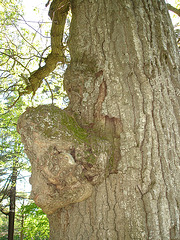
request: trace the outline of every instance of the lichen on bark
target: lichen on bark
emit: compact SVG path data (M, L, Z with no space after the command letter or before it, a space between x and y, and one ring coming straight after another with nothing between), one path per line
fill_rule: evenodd
M31 196L37 205L41 207L45 213L50 214L54 213L56 210L72 203L80 202L90 197L93 191L93 186L101 183L104 179L109 174L108 170L111 153L111 147L108 141L98 138L94 135L88 133L78 125L74 118L64 111L52 105L42 105L36 108L28 108L24 114L18 119L18 131L21 135L25 148L25 150L31 162L32 168L32 175L30 181L32 185L32 191Z

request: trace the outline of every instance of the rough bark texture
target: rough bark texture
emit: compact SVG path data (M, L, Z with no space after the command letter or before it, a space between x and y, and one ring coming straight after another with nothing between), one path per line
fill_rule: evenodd
M175 38L165 2L157 0L97 0L71 0L72 18L69 45L71 56L71 63L66 71L64 85L70 99L70 104L67 110L75 117L79 125L89 133L93 132L99 139L104 139L110 144L112 153L108 156L105 166L109 166L107 173L103 175L104 181L98 181L93 185L87 177L83 180L92 186L91 196L84 201L71 204L56 211L48 216L50 222L51 234L50 239L57 240L93 240L97 239L126 240L134 239L171 240L180 239L179 207L180 203L180 169L179 164L180 154L179 119L180 115L179 102L180 95L179 72L179 56ZM19 131L23 132L23 125Z
M74 119L66 113L53 105L46 105L35 108L28 108L24 114L20 118L18 124L18 130L21 135L23 143L24 143L26 152L31 161L32 169L32 175L30 181L32 188L31 196L39 207L41 207L46 214L52 214L58 209L66 206L72 203L80 202L91 196L93 187L94 185L99 184L107 177L108 173L110 158L112 158L112 154L111 147L108 141L100 139L94 135L89 134L81 128L78 125Z

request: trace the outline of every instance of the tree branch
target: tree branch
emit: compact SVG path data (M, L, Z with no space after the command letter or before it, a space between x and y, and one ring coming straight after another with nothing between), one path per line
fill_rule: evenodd
M46 79L45 80L45 81L49 89L51 94L52 103L53 105L54 99L53 92L50 86L50 85Z
M14 25L14 26L18 32L19 34L26 43L27 41L28 46L29 45L40 55L39 51L26 39L18 28L13 22L12 25Z
M180 18L180 9L178 9L174 7L170 4L167 4L168 10L169 10L173 12L179 16Z
M9 212L7 213L3 211L5 210L1 209L0 210L4 215L8 216L9 214Z
M10 55L4 52L1 52L0 50L0 55L4 55L14 60L14 62L19 64L21 67L25 69L30 73L29 69L25 66L18 60L17 60L15 55L14 54ZM19 57L19 56L18 55L18 57ZM13 65L14 65L14 64L13 63Z
M51 38L47 36L45 36L42 34L29 24L28 25L28 21L25 20L23 16L21 16L25 24L31 28L32 30L33 28L33 32L34 31L44 38ZM41 24L38 22L37 22L37 23Z
M48 76L56 67L58 62L60 62L65 63L64 48L62 41L63 43L63 38L64 30L66 19L69 9L69 2L70 1L66 0L60 2L56 0L54 0L51 4L49 11L49 17L50 15L52 21L51 34L51 52L47 57L45 61L45 65L43 67L39 67L36 71L31 74L28 80L29 83L24 90L25 91L19 92L19 96L11 107L14 106L21 96L28 94L33 93L33 97L34 96L37 90L41 85L44 78Z

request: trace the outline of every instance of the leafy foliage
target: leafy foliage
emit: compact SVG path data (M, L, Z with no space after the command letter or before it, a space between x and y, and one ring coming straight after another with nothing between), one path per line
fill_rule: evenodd
M22 106L20 102L18 103L19 107L18 111L14 109L13 110L6 113L5 113L3 101L0 105L0 126L1 130L0 135L0 181L2 189L1 188L0 195L0 204L1 210L5 210L3 209L6 208L6 204L4 207L3 201L9 197L9 193L11 185L11 177L13 172L13 168L17 169L19 175L20 171L20 170L24 169L28 170L29 168L29 164L25 155L23 151L23 147L20 140L20 136L17 134L16 127L16 123L19 116L22 112Z
M23 15L22 2L19 0L18 3L12 0L7 1L3 0L0 4L0 75L1 79L0 86L0 93L7 103L9 107L13 106L19 99L20 95L29 84L29 78L38 68L42 68L45 64L46 59L51 50L50 35L50 31L51 21L31 21L33 22L26 21ZM45 99L48 99L49 103L57 100L57 103L63 103L62 99L65 95L62 84L62 76L66 66L58 65L56 69L47 77L44 79L44 83L37 94L32 103L32 97L26 96L24 99L26 105L44 103ZM67 37L67 33L65 33L63 41L66 45ZM36 25L32 27L30 24ZM69 24L68 19L66 24ZM67 49L66 51L68 55Z
M30 31L23 16L22 1L20 0L16 1L12 0L2 0L0 3L0 130L0 192L0 231L2 235L0 239L7 239L8 219L10 199L9 200L12 184L13 169L16 169L18 176L20 176L22 170L30 170L30 165L23 151L23 147L20 140L20 137L17 133L16 128L17 120L25 109L27 105L32 104L31 98L27 97L22 98L17 102L15 107L8 109L8 107L13 105L19 94L19 89L23 88L26 84L26 76L28 76L34 68L39 66L40 62L43 64L43 58L48 50L47 46L45 50L40 38L37 39L38 31ZM59 87L56 87L56 92L61 91L62 81L59 77L61 75L57 72L51 80L55 79L58 83ZM48 221L44 214L43 216L36 219L36 224L38 227ZM41 233L41 230L36 230L36 237L32 239L45 239L46 233ZM19 232L18 221L16 221L14 239L19 239ZM49 83L40 91L50 95L50 87ZM37 102L44 101L45 97L43 96L41 100L38 96L33 102ZM22 27L22 21L26 25ZM47 40L46 44L50 44ZM30 239L27 235L26 239ZM38 235L43 236L38 238Z
M26 205L22 204L18 210L16 214L14 240L27 239L27 240L31 239L36 240L45 240L49 238L49 224L48 220L46 216L41 209L37 207L34 203L26 203ZM7 222L7 216L0 214L0 231L1 233L0 240L6 240L8 235L7 230L8 229Z
M44 240L49 238L49 224L48 220L46 216L41 209L36 206L35 203L31 203L25 206L21 206L19 213L23 214L25 217L25 218L22 230L23 230L24 235L24 239L39 239Z

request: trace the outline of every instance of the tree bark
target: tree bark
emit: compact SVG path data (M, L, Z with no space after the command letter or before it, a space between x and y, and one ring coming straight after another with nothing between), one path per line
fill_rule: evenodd
M65 74L64 85L70 99L70 103L66 111L74 117L80 126L88 132L96 135L96 141L102 141L98 146L107 146L106 141L111 145L110 151L106 148L108 162L105 166L108 170L101 181L92 182L86 177L87 182L83 182L82 186L90 183L93 187L82 201L71 201L68 205L51 212L44 207L48 215L50 226L50 239L57 240L72 240L76 239L91 240L98 239L127 240L134 239L171 240L180 239L179 207L180 203L180 174L179 170L180 144L179 130L180 116L179 100L180 95L179 72L179 55L172 25L165 2L157 0L112 0L90 0L86 1L78 0L71 1L72 19L70 33L69 47L71 56L71 62ZM35 126L36 122L26 123L29 116L33 114L32 110L22 117L19 124L19 132L24 136L24 130L28 125ZM49 177L48 181L53 182L59 186L56 182ZM35 159L28 149L30 158ZM37 152L33 144L32 149ZM43 204L39 199L39 204Z
M13 240L14 238L14 228L15 212L15 205L16 193L16 189L17 173L17 169L15 161L14 163L13 170L11 180L10 198L10 203L8 216L9 216L8 233L8 240Z
M98 130L100 135L104 135L113 143L116 156L114 167L118 170L118 174L113 174L94 190L92 197L85 201L61 210L53 215L49 216L51 231L51 239L154 239L179 239L179 198L179 167L178 167L180 152L178 128L179 120L179 80L178 76L179 58L172 25L164 1L90 1L74 0L72 4L72 19L69 45L71 56L71 63L66 72L64 83L70 99L70 110L77 115L78 122L84 127L92 127Z

